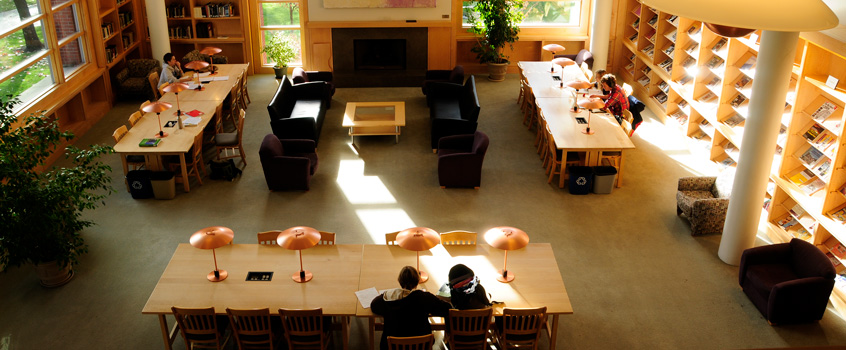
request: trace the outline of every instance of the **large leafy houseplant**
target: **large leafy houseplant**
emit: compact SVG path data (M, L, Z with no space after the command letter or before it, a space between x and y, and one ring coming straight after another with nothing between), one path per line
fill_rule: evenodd
M66 131L62 133L56 120L45 116L43 112L36 112L20 119L13 112L13 107L19 102L15 97L0 97L0 264L7 268L21 265L25 263L39 264L55 261L60 268L70 267L87 248L81 235L81 230L95 223L81 218L83 210L96 208L112 190L109 173L112 169L98 160L101 155L114 152L110 146L93 145L86 149L69 146L65 149L65 157L71 162L71 166L45 168L45 162L61 143L73 138L73 133Z
M296 45L293 40L282 32L277 31L266 37L265 44L261 52L266 54L269 61L273 61L275 65L274 68L277 78L284 78L288 63L292 61L296 56L297 52Z
M519 39L518 34L520 30L519 25L523 18L523 0L480 0L475 3L469 19L472 26L469 31L477 35L477 45L472 49L481 63L494 63L499 64L508 63L508 56L502 52L507 43L513 50L513 43Z

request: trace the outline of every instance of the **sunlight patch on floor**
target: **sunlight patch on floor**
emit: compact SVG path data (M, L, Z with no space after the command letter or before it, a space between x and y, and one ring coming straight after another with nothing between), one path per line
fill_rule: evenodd
M378 244L385 244L385 233L394 232L417 226L403 209L394 208L390 209L360 209L356 210L356 214L371 237L373 243Z
M347 199L352 204L395 204L396 200L378 176L365 176L364 173L365 164L363 160L357 159L352 160L341 160L339 165L338 176L336 181Z

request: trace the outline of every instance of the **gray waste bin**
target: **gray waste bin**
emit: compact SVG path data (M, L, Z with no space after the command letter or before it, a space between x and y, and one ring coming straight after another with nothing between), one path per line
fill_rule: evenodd
M612 192L615 182L617 174L617 168L610 166L598 166L594 168L594 172L593 193L600 194L609 194Z
M157 199L173 199L175 196L175 181L173 172L165 171L156 171L151 173L150 178L151 183L154 196Z

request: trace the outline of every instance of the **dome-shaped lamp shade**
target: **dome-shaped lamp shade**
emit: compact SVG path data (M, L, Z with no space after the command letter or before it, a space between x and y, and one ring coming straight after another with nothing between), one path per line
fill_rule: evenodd
M296 283L304 283L309 281L313 278L313 274L309 271L303 269L302 256L302 249L311 248L319 243L321 236L318 230L310 227L302 226L296 226L281 232L277 238L277 244L284 248L299 251L300 271L290 276Z
M165 102L156 101L156 102L151 103L143 107L142 110L143 111L147 113L159 113L169 109L172 108L172 104Z
M209 63L204 61L192 61L184 65L186 68L194 70L199 70L205 68L209 66Z
M566 66L573 65L577 64L572 60L568 58L563 57L559 57L552 60L553 63L563 67Z
M215 249L228 244L234 239L234 232L228 228L220 226L212 226L200 230L191 235L189 241L192 246L201 249L212 249L215 267L215 270L207 275L207 280L214 282L219 282L225 280L229 274L224 270L218 269L216 257Z
M547 44L542 47L543 50L552 52L553 54L557 52L561 52L565 51L565 49L562 45L556 44Z
M415 251L417 252L417 269L420 275L420 283L426 282L429 278L428 274L420 269L420 265L419 252L430 249L440 243L440 236L434 229L423 227L413 227L399 232L396 237L397 245L405 249Z
M603 108L605 105L603 101L599 98L589 98L587 99L582 99L577 102L578 105L583 108L590 109L596 109Z
M190 89L190 87L186 84L182 82L178 82L169 85L164 88L163 91L167 92L178 93Z
M588 82L583 80L575 80L567 83L566 84L567 86L577 90L582 89L587 89L592 85Z
M495 227L485 232L484 237L485 241L494 248L504 250L504 260L503 269L499 271L499 275L496 279L503 283L507 283L513 281L515 277L513 273L507 270L507 254L509 250L521 249L527 245L529 241L528 235L522 230L512 227L502 226L504 227Z
M200 52L201 54L210 55L218 54L219 53L223 50L217 47L204 47L204 48L200 50Z

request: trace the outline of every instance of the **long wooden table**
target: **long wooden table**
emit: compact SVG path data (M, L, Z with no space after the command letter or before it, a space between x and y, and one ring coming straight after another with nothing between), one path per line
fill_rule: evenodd
M151 160L148 164L148 168L152 170L161 170L161 156L172 155L178 156L180 161L184 192L190 192L185 156L193 144L194 139L214 117L220 117L221 109L224 101L231 92L239 86L239 81L250 64L220 64L217 76L228 76L228 80L222 81L215 81L201 85L206 88L202 91L189 90L181 92L177 96L172 93L165 94L159 101L171 103L174 107L160 114L162 128L168 135L155 147L142 147L138 144L145 138L154 138L160 129L159 120L155 113L146 113L114 147L116 153L120 154L122 162L126 162L126 155L142 155ZM176 126L168 128L163 127L167 121L176 120L175 113L178 107L184 113L197 109L205 114L201 115L202 121L195 127L186 127L180 130Z
M218 314L226 315L226 308L269 308L273 314L280 308L302 309L313 308L322 308L325 315L343 317L342 330L345 350L349 340L349 325L348 318L356 313L357 298L354 294L358 287L362 253L362 245L319 245L303 251L303 267L313 273L313 279L306 283L295 283L290 276L300 270L297 252L276 246L262 246L255 244L239 244L229 245L216 249L218 268L228 271L228 278L220 282L209 282L206 276L214 269L212 251L194 248L188 243L180 243L141 313L158 316L166 349L170 350L177 335L177 328L169 329L166 315L172 314L171 307L206 307L213 306ZM271 281L245 281L249 271L270 271L274 273Z
M493 315L501 315L504 308L521 308L546 306L551 319L546 325L551 350L556 347L558 321L560 314L572 314L573 310L550 244L546 243L533 243L520 250L508 251L508 270L514 273L516 277L511 283L502 283L497 281L498 272L502 267L505 252L493 248L486 244L467 246L447 246L439 245L429 251L420 253L420 268L429 274L430 279L420 287L437 294L439 287L447 282L449 269L455 264L462 263L471 268L478 277L493 301L503 302L493 306ZM403 266L416 266L416 252L406 250L397 246L377 245L364 245L362 259L359 289L374 287L378 290L398 288L397 275ZM378 343L375 339L375 316L370 309L357 304L355 315L369 318L369 332L370 350Z

